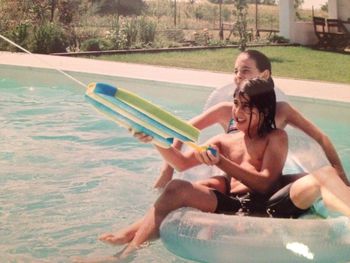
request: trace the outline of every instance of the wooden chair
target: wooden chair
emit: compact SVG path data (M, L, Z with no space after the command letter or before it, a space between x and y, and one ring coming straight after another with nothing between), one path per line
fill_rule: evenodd
M327 23L328 33L330 40L330 46L334 49L343 49L347 47L350 43L350 33L346 27L342 22L341 20L335 19L327 19Z
M315 35L317 36L318 40L317 46L321 48L326 48L330 47L330 38L328 33L327 32L326 23L326 19L322 17L315 17L314 15L313 19L313 23Z

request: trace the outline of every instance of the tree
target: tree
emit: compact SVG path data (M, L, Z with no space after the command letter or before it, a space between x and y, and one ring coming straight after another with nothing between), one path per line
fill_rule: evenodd
M328 3L326 3L321 6L321 10L325 12L328 12Z
M140 15L142 11L143 8L145 8L145 4L143 0L96 0L92 2L96 7L96 13L103 14L112 14L125 16L132 15Z
M299 19L301 18L300 13L299 14L298 10L304 2L304 0L294 0L294 4L295 12L296 17Z
M235 8L234 14L236 15L236 27L237 27L240 38L239 43L239 47L241 51L245 51L246 47L249 37L247 30L247 23L248 5L246 1L244 0L234 0L234 4Z

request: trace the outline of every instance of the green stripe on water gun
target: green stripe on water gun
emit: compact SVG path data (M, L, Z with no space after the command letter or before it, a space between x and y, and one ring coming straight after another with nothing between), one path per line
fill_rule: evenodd
M125 112L127 117L131 115L140 120L148 123L154 126L155 129L163 130L171 136L182 141L197 141L199 134L199 130L186 122L146 100L128 91L103 83L92 84L89 85L89 93L93 93L97 96L106 101L106 104L112 104Z
M197 141L199 136L200 131L196 128L187 122L182 120L170 113L162 109L148 101L144 99L129 91L123 89L117 88L117 92L115 96L131 106L142 112L148 116L181 134L185 134L185 136L189 138L193 141Z

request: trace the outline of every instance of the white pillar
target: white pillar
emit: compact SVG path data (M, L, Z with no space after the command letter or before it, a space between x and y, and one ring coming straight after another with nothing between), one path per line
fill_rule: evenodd
M293 31L295 18L294 4L294 0L279 0L279 35L291 40L293 43L294 33L294 29Z
M336 19L338 18L338 1L336 0L328 0L328 14L329 18Z

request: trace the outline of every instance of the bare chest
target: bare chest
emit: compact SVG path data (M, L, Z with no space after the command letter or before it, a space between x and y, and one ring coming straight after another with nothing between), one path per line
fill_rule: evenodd
M226 157L245 168L249 169L253 168L256 170L260 170L262 164L264 153L266 149L267 141L264 139L250 140L246 140L242 137L238 137L231 141L227 148L225 153Z

